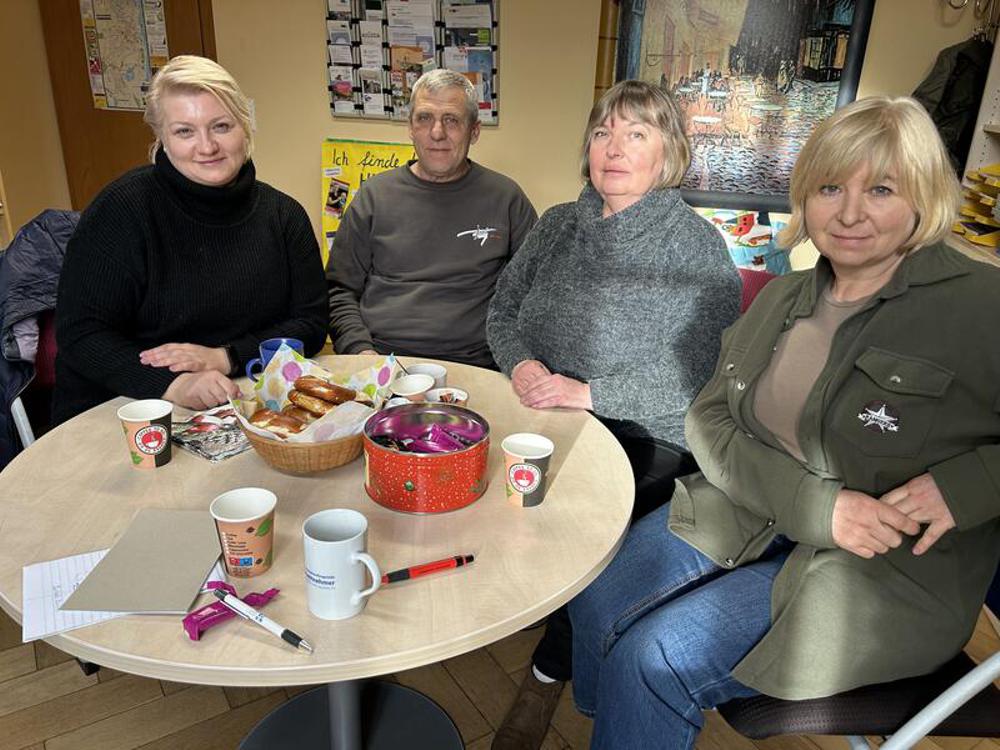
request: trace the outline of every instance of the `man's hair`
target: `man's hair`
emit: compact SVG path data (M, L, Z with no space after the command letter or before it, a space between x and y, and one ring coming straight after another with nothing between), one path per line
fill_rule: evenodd
M432 93L448 88L456 88L464 92L466 109L469 124L471 125L478 121L479 109L476 90L469 79L460 73L448 69L438 68L423 74L412 87L410 98L410 107L411 117L417 94L421 91Z

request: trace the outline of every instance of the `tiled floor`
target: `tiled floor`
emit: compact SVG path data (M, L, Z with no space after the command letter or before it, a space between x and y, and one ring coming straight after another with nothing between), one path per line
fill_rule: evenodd
M262 716L304 688L270 689L191 686L137 677L104 669L87 678L73 659L42 642L22 645L19 626L0 612L0 749L17 750L231 750ZM526 669L540 630L518 633L491 646L441 663L393 675L392 679L422 691L438 702L453 717L469 750L487 750ZM846 750L844 740L827 737L788 737L752 742L736 734L715 713L710 713L697 747L703 750ZM574 711L568 691L564 693L543 746L544 750L581 750L589 745L590 722ZM1000 750L999 741L958 738L924 740L919 750ZM1000 639L983 617L968 650L976 659L1000 649Z

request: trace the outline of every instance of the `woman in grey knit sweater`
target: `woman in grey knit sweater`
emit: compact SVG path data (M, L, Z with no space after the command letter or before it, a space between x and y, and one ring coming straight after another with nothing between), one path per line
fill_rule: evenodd
M522 403L533 408L563 407L589 409L611 429L629 455L637 486L635 518L670 500L674 478L697 469L684 444L684 415L690 403L714 371L722 331L737 318L741 291L739 277L718 232L682 202L678 187L689 165L690 154L679 109L666 91L641 81L623 81L607 92L591 111L582 152L582 173L587 183L576 202L554 206L541 217L498 281L487 319L487 338L496 362L509 377ZM563 682L571 677L571 648L568 618L561 609L551 617L520 692L493 744L496 750L539 747Z

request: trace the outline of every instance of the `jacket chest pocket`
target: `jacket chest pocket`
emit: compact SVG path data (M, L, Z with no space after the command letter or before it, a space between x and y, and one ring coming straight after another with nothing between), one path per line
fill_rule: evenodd
M838 395L830 426L832 430L863 453L870 456L906 458L916 456L923 447L940 409L942 400L954 377L954 373L929 360L906 356L872 347L855 360L854 368Z

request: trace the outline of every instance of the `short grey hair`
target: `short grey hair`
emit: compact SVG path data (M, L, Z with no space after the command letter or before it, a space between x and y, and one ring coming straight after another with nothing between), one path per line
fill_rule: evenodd
M410 106L411 118L414 103L419 92L424 91L431 93L448 88L458 88L464 93L466 101L466 108L470 126L478 121L479 105L475 88L467 77L458 72L442 68L438 68L423 74L415 83L411 91Z

